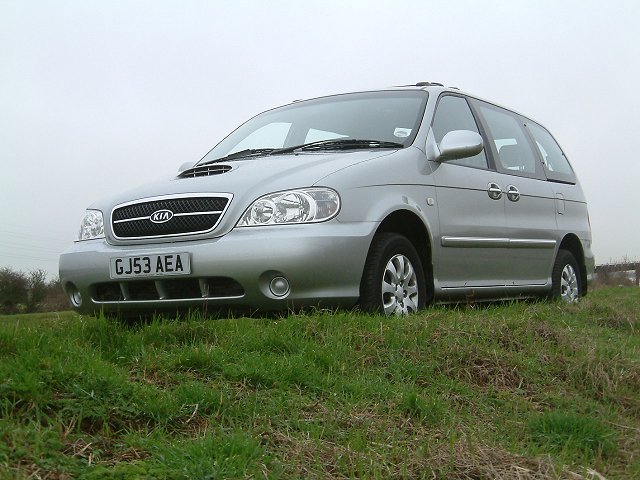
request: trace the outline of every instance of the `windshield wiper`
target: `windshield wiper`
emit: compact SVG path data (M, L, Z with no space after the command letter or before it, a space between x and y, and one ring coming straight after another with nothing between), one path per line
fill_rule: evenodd
M376 140L354 139L344 139L336 139L322 140L278 149L270 148L247 149L232 153L226 156L201 163L198 166L255 156L281 154L294 152L298 150L304 151L321 150L369 149L370 148L404 148L403 144L395 142Z
M305 151L318 150L333 150L356 149L381 148L404 148L403 144L395 142L376 140L354 139L331 139L329 140L323 140L274 150L268 154L271 155L293 152L297 150Z
M207 161L199 164L199 166L220 162L232 160L242 158L269 154L275 150L274 148L262 148L258 149L247 149L232 153L224 157L219 158Z

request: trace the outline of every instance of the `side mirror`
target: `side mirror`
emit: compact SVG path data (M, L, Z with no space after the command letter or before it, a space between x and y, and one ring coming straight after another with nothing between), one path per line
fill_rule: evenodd
M438 147L439 153L434 160L439 161L444 161L471 157L476 155L483 150L483 142L482 138L478 133L466 130L456 130L446 133Z
M191 162L186 162L181 165L178 170L178 173L182 172L193 167L197 162L189 161Z

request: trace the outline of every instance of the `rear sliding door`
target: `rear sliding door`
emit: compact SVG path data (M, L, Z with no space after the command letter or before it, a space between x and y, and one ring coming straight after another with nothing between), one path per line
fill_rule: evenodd
M491 148L497 171L497 182L502 188L505 201L505 234L508 241L508 262L505 275L507 285L545 285L550 277L557 241L556 202L555 194L543 171L543 165L532 141L525 131L524 118L509 111L484 102L473 100L473 104L479 114L491 142L486 148Z

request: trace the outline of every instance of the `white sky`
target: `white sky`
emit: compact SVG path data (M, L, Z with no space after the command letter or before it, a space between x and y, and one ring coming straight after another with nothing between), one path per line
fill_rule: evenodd
M578 173L588 199L597 262L640 257L640 231L638 191L640 161L636 148L640 135L636 122L640 109L640 1L410 1L196 1L0 0L0 265L22 270L42 268L56 275L58 254L74 239L85 207L107 194L175 174L181 163L198 159L224 135L255 113L299 98L424 81L442 82L520 111L547 126L561 144Z

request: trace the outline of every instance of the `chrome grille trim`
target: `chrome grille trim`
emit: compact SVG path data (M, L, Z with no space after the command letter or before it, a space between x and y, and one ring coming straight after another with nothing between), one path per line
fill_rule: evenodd
M179 237L209 233L217 227L227 210L234 195L227 193L191 193L187 194L167 195L143 198L119 204L112 208L110 217L112 234L118 240L131 240ZM207 211L180 211L173 213L173 217L169 221L159 224L151 222L150 217L156 211L162 209L170 209L172 201L179 202L183 200L190 200L201 205L205 201L217 202L222 209L217 208ZM162 230L165 225L170 229L183 230L189 226L181 227L171 224L174 218L179 219L185 219L192 218L201 223L208 217L212 217L194 230L182 231L169 231L169 233L157 233L157 230ZM143 222L149 220L149 225L136 226L131 228L142 230L146 229L148 233L127 235L123 234L122 227L133 222ZM139 214L130 218L121 218L125 213L128 206ZM181 210L185 209L184 205L173 205L174 209ZM149 205L158 202L157 206ZM145 209L150 212L146 215Z
M201 212L197 212L175 213L173 216L175 217L186 216L209 215L222 214L224 210L213 210L215 211ZM149 216L145 216L143 217L139 217L131 218L120 220L114 220L113 222L114 224L149 219Z

